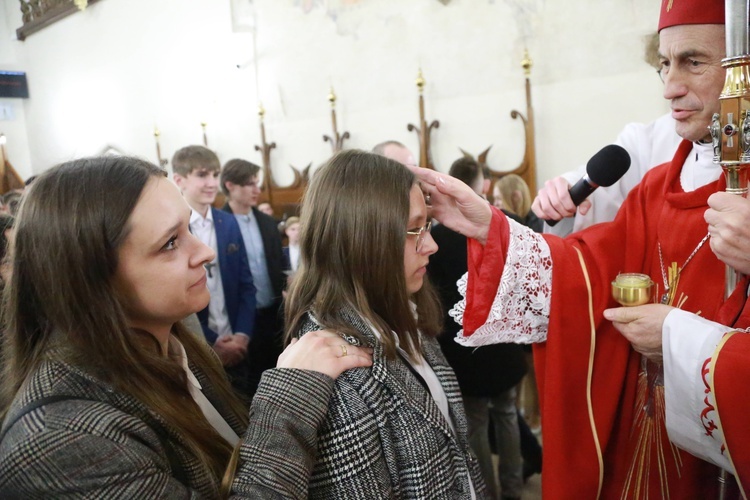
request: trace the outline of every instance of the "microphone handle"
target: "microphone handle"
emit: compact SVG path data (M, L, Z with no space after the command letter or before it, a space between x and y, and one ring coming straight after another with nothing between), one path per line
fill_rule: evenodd
M573 202L576 207L581 203L597 189L598 185L594 184L589 181L586 175L569 189L569 193ZM545 220L548 226L553 227L560 221L558 220Z

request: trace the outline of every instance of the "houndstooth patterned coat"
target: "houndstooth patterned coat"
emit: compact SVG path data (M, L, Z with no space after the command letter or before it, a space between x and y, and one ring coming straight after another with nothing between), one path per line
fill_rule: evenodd
M318 454L309 483L309 499L470 499L470 477L478 499L489 498L477 461L470 450L467 438L467 423L459 388L454 374L444 357L436 340L431 338L422 338L423 355L436 374L446 394L456 433L452 431L430 394L402 359L386 360L382 346L364 321L356 313L347 313L347 320L374 346L373 367L348 370L337 379L327 415L318 435ZM309 315L298 336L321 328Z
M137 400L113 388L70 365L46 361L30 378L14 401L0 432L0 499L64 498L157 498L161 499L218 498L218 491L205 468L184 448L179 434ZM310 471L314 462L318 428L324 419L334 380L319 373L300 370L274 369L265 372L250 411L250 422L241 450L241 460L233 485L233 496L256 499L306 498ZM202 373L191 363L191 370L199 381L206 396L240 436L244 430L223 405ZM28 411L28 405L40 401L49 402Z

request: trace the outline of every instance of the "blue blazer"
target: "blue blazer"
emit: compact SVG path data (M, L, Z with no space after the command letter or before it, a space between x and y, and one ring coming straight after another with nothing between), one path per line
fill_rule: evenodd
M289 257L285 257L282 251L282 241L277 222L273 218L253 207L252 212L258 224L259 229L263 245L267 268L270 279L276 299L281 300L282 296L282 292L286 289L286 274L283 272L290 268L284 266ZM233 214L233 211L228 203L221 209L225 212Z
M247 259L247 254L239 226L234 216L211 207L216 235L218 254L218 258L228 317L233 332L241 332L252 336L254 326L256 309L255 288ZM208 306L201 311L197 313L205 338L212 346L218 337L217 333L208 327Z

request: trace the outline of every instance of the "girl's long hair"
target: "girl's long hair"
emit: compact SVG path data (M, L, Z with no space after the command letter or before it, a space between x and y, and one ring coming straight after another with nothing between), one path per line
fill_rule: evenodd
M301 216L300 265L290 288L286 310L287 340L300 328L306 312L310 311L324 327L356 337L362 342L368 343L343 315L345 308L352 308L375 326L379 331L386 355L391 358L396 356L394 332L402 348L411 356L418 347L418 331L433 337L440 332L442 315L437 297L426 277L422 289L410 297L407 290L404 266L404 252L410 207L410 192L417 179L405 166L381 156L356 150L348 150L335 156L316 172L304 197ZM412 311L410 300L416 305L417 315Z
M114 284L114 275L118 267L118 252L130 230L128 220L146 185L153 177L165 176L165 172L148 162L129 157L101 157L76 160L56 167L36 179L22 204L16 227L15 244L11 251L12 275L4 294L5 316L3 376L0 393L0 414L5 415L14 397L26 379L46 360L68 363L134 397L163 419L183 436L189 452L195 455L215 479L217 488L233 449L214 430L190 395L186 373L176 360L162 354L159 344L151 334L131 329ZM188 357L208 378L229 411L245 424L248 418L242 405L232 392L220 365L208 346L178 323L171 332L184 346Z

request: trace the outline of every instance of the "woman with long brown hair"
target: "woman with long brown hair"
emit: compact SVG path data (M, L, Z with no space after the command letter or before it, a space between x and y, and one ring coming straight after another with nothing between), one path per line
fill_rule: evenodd
M441 314L438 299L425 278L426 264L437 247L429 233L431 225L423 196L413 174L405 167L384 157L360 151L346 151L334 157L316 172L303 200L301 220L300 265L289 292L287 310L287 336L304 339L308 332L324 328L341 333L348 343L341 351L357 346L370 346L374 348L372 368L350 370L337 379L326 417L319 433L318 453L310 481L309 498L483 498L487 495L476 460L471 454L466 433L466 420L457 382L434 337L440 330Z
M320 332L289 347L279 359L279 367L265 373L249 415L226 381L219 362L206 343L180 325L180 319L205 307L209 300L204 265L213 259L213 251L189 233L189 206L159 168L136 158L89 158L60 165L39 177L26 195L17 224L10 282L6 288L5 358L0 407L3 422L0 438L0 498L18 498L71 496L113 498L220 497L220 483L229 470L233 449L239 447L239 463L232 491L253 498L275 495L304 497L317 442L316 434L332 391L333 379L347 368L370 365L367 351L346 346L348 356L342 356L343 341L332 333Z

